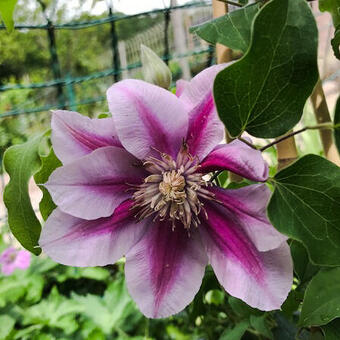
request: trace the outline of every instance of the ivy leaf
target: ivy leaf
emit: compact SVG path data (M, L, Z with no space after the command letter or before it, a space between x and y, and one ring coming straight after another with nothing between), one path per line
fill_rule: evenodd
M335 141L339 154L340 152L340 95L338 99L337 98L336 108L335 106L334 124L335 125L334 134Z
M332 16L334 26L336 26L340 25L340 7L339 0L319 0L319 8L321 12L325 12L325 11L329 12Z
M335 57L340 60L340 23L336 28L333 39L331 41L332 48L334 53Z
M312 91L318 78L317 57L317 39L318 33L314 17L306 1L302 0L273 0L264 5L254 20L251 43L247 52L243 58L220 72L215 79L214 88L214 96L219 115L232 137L238 137L244 130L257 137L270 138L279 136L287 132L300 120L306 100Z
M310 154L303 157L288 167L277 173L273 180L275 189L268 206L268 216L272 223L279 231L288 236L303 243L307 250L312 263L316 264L329 266L340 265L340 174L339 167L325 159L319 156Z
M328 324L323 326L322 327L323 333L324 331L325 340L336 340L340 339L340 319L336 319L334 320Z
M34 138L23 144L12 146L4 153L4 166L10 177L10 181L5 188L4 193L4 202L8 211L8 223L12 233L22 245L26 249L37 255L41 253L41 249L37 247L41 229L40 223L34 212L30 199L28 189L28 184L29 180L38 169L40 165L39 150L39 146L44 134Z
M204 40L212 44L220 43L232 49L239 50L245 53L249 47L251 34L251 27L253 20L259 9L259 4L252 4L254 5L247 6L231 12L221 17L190 28L190 33L195 33Z
M46 188L40 185L46 183L49 177L54 170L62 165L62 164L56 156L54 152L53 148L51 148L49 154L41 157L41 162L42 164L40 169L34 176L34 180L41 190L43 194L43 196L39 204L40 211L42 216L45 221L48 217L56 207L49 193Z
M9 32L13 31L14 26L13 15L15 7L16 4L18 0L1 0L0 3L0 14L3 21L8 31Z
M318 274L312 279L306 290L299 322L301 326L317 326L324 325L336 318L340 316L340 296L339 292L340 282L340 267L320 270Z

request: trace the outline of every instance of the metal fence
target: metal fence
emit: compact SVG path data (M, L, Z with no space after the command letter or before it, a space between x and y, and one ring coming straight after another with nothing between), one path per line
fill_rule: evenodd
M38 25L16 25L15 30L45 30L48 43L53 79L44 82L15 84L8 84L0 86L0 93L5 91L31 89L41 89L54 88L56 95L57 102L48 102L44 105L29 107L15 107L0 113L0 118L16 116L23 114L44 112L53 109L74 109L81 105L85 105L104 101L105 97L101 95L83 99L78 99L74 90L74 85L84 83L103 78L112 77L115 82L125 77L133 75L133 71L141 67L139 56L140 43L144 43L155 49L158 54L167 62L174 59L180 60L199 55L206 55L206 65L211 64L213 57L213 51L212 47L200 40L195 42L195 37L185 37L188 48L184 51L173 50L173 32L171 32L171 15L177 11L191 11L192 23L196 24L211 18L211 1L201 1L179 6L175 6L132 15L114 15L111 7L108 8L108 17L86 21L55 24L46 17L46 24ZM110 45L112 52L112 67L81 76L64 75L59 62L58 45L56 31L61 30L80 30L100 25L110 25ZM139 33L129 41L122 41L117 33L116 25L118 21L144 16L157 15L163 15L164 20L148 30ZM4 30L5 26L0 26L0 30ZM145 42L145 38L154 40ZM194 16L192 11L199 14Z

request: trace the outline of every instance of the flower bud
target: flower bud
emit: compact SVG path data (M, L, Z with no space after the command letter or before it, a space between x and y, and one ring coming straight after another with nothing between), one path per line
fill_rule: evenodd
M150 83L157 85L166 89L170 87L172 79L171 72L169 68L160 57L155 54L151 49L146 46L142 44L141 47L141 53L142 69L144 80Z

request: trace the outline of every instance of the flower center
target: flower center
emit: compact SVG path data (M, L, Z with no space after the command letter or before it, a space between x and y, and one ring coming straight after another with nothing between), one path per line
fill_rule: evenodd
M178 203L183 202L186 198L186 194L184 189L186 184L185 179L180 173L181 172L173 170L168 172L163 173L163 180L159 185L159 189L160 193L164 195L164 200L169 201L177 201Z
M154 222L158 217L161 221L167 219L172 222L172 227L174 230L176 220L182 222L184 228L189 229L193 225L196 227L200 224L199 215L202 211L206 216L206 213L200 198L214 199L214 195L209 191L204 188L210 184L203 179L203 175L197 171L200 167L198 159L191 156L185 144L184 143L175 161L171 156L160 152L160 158L150 157L144 162L144 167L151 174L144 179L144 183L136 187L133 197L135 201L133 208L137 209L136 217L141 220L149 216L154 215Z

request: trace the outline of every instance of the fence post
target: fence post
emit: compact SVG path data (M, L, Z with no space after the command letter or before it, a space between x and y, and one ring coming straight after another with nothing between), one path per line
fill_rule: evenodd
M55 30L51 20L47 19L47 31L49 43L50 57L51 55L52 70L54 78L60 81L61 79L61 71L57 51L55 34ZM58 107L62 109L66 108L64 95L63 92L63 86L60 82L56 84L58 103Z
M67 92L68 106L71 111L77 111L77 107L75 98L75 94L73 85L71 81L72 81L72 78L70 73L68 73L66 77L66 88Z
M164 14L164 54L163 58L165 63L168 65L170 56L169 57L170 52L169 41L169 33L170 15L170 11L169 9L165 9Z
M114 77L114 82L116 82L120 80L120 76L119 72L120 68L119 54L118 43L118 38L116 28L116 24L115 20L110 21L111 29L110 27L111 39L111 45L113 57L113 66L114 72L113 79ZM109 17L111 18L113 15L113 11L111 5L109 8Z

